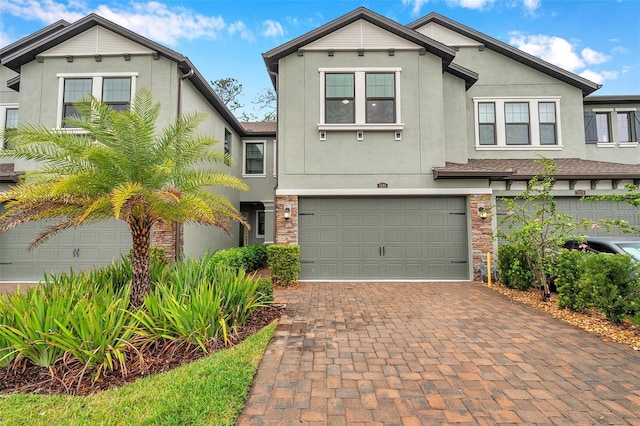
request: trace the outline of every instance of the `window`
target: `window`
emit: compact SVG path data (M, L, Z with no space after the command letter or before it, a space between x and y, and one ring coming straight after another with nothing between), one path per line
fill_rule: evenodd
M265 142L244 142L244 166L243 175L251 175L264 176L266 172L265 169Z
M478 103L479 139L480 145L496 145L496 126L495 103Z
M265 234L265 212L263 211L257 211L256 214L256 237L261 238L259 237L264 238Z
M110 106L117 111L125 111L129 109L131 97L131 78L105 78L103 81L103 88L102 101Z
M611 109L607 108L584 112L585 136L586 143L600 144L601 143L605 146L613 146L613 143L630 144L636 144L639 142L640 130L640 111L636 110L620 109Z
M354 74L326 74L326 103L325 105L326 123L355 123L355 107L354 96L355 92L354 85Z
M321 93L322 103L319 130L343 130L347 129L356 130L370 129L389 130L402 129L400 113L399 90L400 68L356 68L354 69L320 69Z
M610 142L609 121L609 113L596 113L596 118L597 140L599 142Z
M6 148L7 146L4 140L5 135L5 131L14 129L18 128L18 104L12 104L10 105L0 105L0 148Z
M230 155L231 151L232 134L229 130L225 128L224 135L224 154L226 155Z
M529 103L505 103L505 110L506 136L506 143L509 145L526 145L530 144L529 133Z
M560 149L562 145L560 129L560 97L528 98L514 98L474 98L476 149Z
M391 73L366 73L366 123L395 123L395 76Z
M541 145L554 145L557 143L556 134L556 122L555 103L549 102L540 102L539 104L540 142Z
M59 78L59 100L58 118L57 122L59 127L70 127L63 122L68 117L77 116L78 112L74 106L74 103L86 98L90 95L103 102L111 106L115 111L121 111L128 110L130 106L132 95L135 91L137 73L109 73L93 74L85 73L75 74L61 73L56 76Z
M92 92L92 79L88 79L68 79L64 80L63 116L63 127L69 127L64 122L65 118L79 116L74 104L75 103L86 97Z

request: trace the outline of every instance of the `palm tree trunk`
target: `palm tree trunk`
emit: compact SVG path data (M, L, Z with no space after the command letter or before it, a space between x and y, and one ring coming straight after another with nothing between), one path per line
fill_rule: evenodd
M130 304L135 307L141 306L145 296L150 292L150 247L151 225L149 219L143 219L135 218L129 224L132 236L132 284Z

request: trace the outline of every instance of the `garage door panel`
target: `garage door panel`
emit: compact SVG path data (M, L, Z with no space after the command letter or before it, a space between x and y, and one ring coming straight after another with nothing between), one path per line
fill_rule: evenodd
M299 212L315 214L301 216L299 232L301 249L301 279L467 279L469 274L467 265L451 267L447 245L452 244L456 245L452 253L457 254L462 246L464 251L463 260L467 255L466 197L452 200L446 197L392 197L379 199L371 198L315 198L299 197ZM332 245L339 246L335 258L321 256L319 248ZM325 235L337 235L336 242L326 240ZM452 210L457 215L450 215L452 206L459 210ZM315 246L316 252L308 249Z

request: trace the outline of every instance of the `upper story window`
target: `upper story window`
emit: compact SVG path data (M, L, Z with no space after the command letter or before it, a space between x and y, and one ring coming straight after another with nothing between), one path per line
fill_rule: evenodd
M266 176L266 162L265 147L266 145L264 141L258 142L243 142L244 151L243 154L244 159L243 164L243 175L248 176Z
M610 109L598 109L584 112L585 134L586 143L591 143L602 144L602 146L613 146L617 143L622 144L632 144L636 145L640 140L640 111L634 110L608 108Z
M562 146L560 131L560 119L559 110L560 98L548 98L474 98L476 149L558 149Z
M124 111L129 109L132 97L135 90L137 73L81 73L75 74L61 73L57 75L59 82L59 102L57 123L59 128L70 127L63 122L68 117L77 116L78 112L74 106L74 103L87 98L91 94L97 99L109 105L116 111Z
M18 104L9 104L7 105L0 105L0 148L5 148L6 144L4 141L5 131L9 131L18 128Z
M399 87L400 83L400 68L357 68L353 69L320 69L321 93L321 111L319 130L376 129L389 130L402 128L400 113Z

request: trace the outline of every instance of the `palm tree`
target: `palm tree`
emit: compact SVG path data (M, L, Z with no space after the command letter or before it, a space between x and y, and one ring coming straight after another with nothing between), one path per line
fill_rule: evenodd
M27 172L21 182L0 194L0 202L5 202L5 211L0 217L0 233L30 221L55 219L55 224L44 229L29 246L29 250L61 231L87 223L113 218L126 221L132 236L132 305L138 306L150 289L149 254L151 230L154 222L177 223L181 222L214 225L230 235L230 220L244 223L244 219L226 196L211 191L210 187L218 186L241 190L248 189L243 181L224 172L207 167L212 163L231 164L231 157L211 148L217 141L209 137L197 135L196 129L206 116L198 113L184 114L158 133L155 126L161 106L153 103L149 90L139 90L129 111L118 112L92 97L76 105L79 115L66 121L67 125L81 130L72 132L52 130L40 125L22 126L11 138L11 148L1 155L39 161L40 168Z

